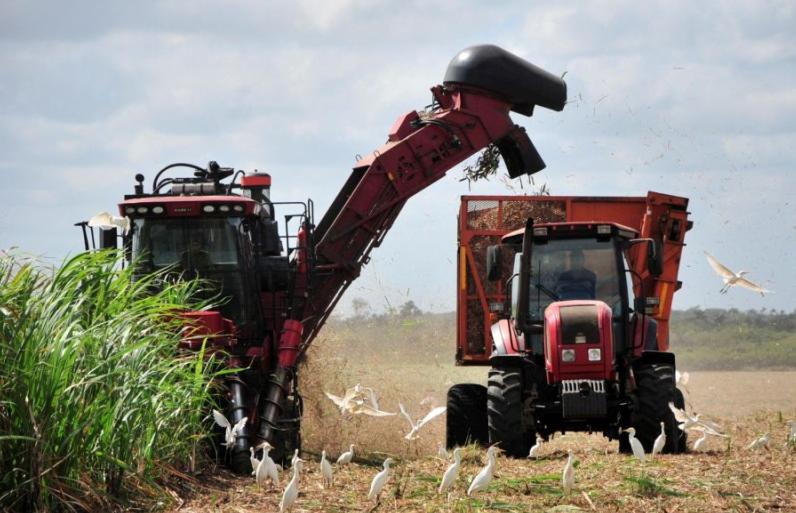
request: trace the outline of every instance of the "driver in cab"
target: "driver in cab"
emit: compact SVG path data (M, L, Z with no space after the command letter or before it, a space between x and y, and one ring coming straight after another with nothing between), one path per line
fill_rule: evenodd
M596 277L595 273L584 267L585 256L581 250L571 250L569 257L569 269L561 273L558 277L555 287L555 291L560 300L589 299L595 299L596 295Z
M209 267L212 263L210 254L206 249L205 239L197 234L193 234L189 242L188 248L181 253L181 265L183 269L188 270L192 269L195 270Z

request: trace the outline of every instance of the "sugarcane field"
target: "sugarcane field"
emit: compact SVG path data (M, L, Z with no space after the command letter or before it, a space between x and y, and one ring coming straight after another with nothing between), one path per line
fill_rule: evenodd
M308 513L313 512L643 512L796 512L796 267L796 208L793 148L796 144L796 7L786 2L506 2L494 4L462 0L433 4L352 0L273 2L64 3L0 1L0 177L0 490L0 512Z

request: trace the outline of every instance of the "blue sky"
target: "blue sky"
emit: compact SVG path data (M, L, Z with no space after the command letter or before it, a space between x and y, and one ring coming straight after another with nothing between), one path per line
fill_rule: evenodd
M479 2L299 1L287 3L249 1L217 2L4 2L0 4L0 227L0 249L15 246L56 261L82 248L79 233L72 223L109 209L131 188L136 171L151 177L158 168L175 161L207 162L272 173L274 200L314 199L318 214L324 211L347 176L356 156L379 147L396 116L429 103L429 87L440 82L450 59L462 48L479 43L495 43L554 73L566 72L570 102L561 114L539 109L531 119L516 115L514 120L527 128L549 168L535 177L558 195L644 195L648 189L690 197L694 228L688 235L680 273L685 286L675 297L675 308L717 307L794 309L796 218L793 166L796 143L796 5L792 2ZM455 304L456 213L460 194L510 194L510 188L500 180L466 186L458 169L410 201L363 274L342 300L343 314L354 296L370 301L375 311L411 299L425 310L451 311ZM733 268L751 270L750 277L777 292L764 298L742 289L719 296L720 282L705 262L704 250Z

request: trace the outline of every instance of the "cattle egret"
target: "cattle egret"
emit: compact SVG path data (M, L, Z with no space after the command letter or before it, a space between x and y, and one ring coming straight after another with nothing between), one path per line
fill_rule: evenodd
M438 445L437 456L440 458L444 459L448 459L449 458L449 454L448 452L442 443L443 442L438 442L437 445Z
M538 457L538 454L540 449L543 442L543 440L538 434L536 437L536 443L531 448L528 455L528 458L534 458Z
M378 503L379 496L384 486L389 479L390 465L393 461L391 457L384 460L383 466L383 470L375 475L372 481L368 495L368 500L373 500Z
M705 442L708 435L707 431L702 431L702 435L694 442L692 447L693 451L697 452L700 451Z
M743 277L743 276L749 273L746 271L739 271L737 274L719 262L711 255L705 252L708 262L717 274L722 277L724 285L719 293L725 294L732 286L740 286L759 293L763 296L767 293L771 293L772 291L765 289Z
M268 442L262 443L263 455L257 468L255 474L257 484L263 485L268 479L275 486L279 484L279 472L277 466L274 461L270 458L269 453L273 447Z
M302 466L303 460L297 459L293 466L293 476L285 489L280 504L280 513L290 511L298 496L299 476Z
M646 462L646 458L643 446L639 440L635 438L635 428L631 427L625 430L628 434L628 441L631 447L634 456L642 462Z
M664 449L666 442L665 426L664 421L660 423L661 428L661 432L655 440L652 447L651 458L658 454Z
M795 443L796 443L796 420L790 420L785 423L789 426L788 442Z
M416 440L419 436L418 431L426 424L446 411L446 407L442 406L434 408L424 417L415 423L404 407L402 403L399 402L399 408L401 413L408 421L411 427L410 431L403 437L408 440Z
M297 447L294 451L294 453L291 460L291 467L295 466L295 465L298 459L299 461L299 450Z
M691 415L683 410L678 408L670 401L669 408L673 413L677 422L679 421L678 428L683 431L690 429L694 429L704 431L710 435L724 437L728 437L721 432L722 428L721 426L713 422L700 420L700 415Z
M765 433L764 435L758 438L753 441L747 446L747 450L756 450L764 447L768 449L769 439L769 433Z
M212 413L216 424L225 429L225 441L222 445L228 448L232 447L234 445L235 441L245 425L248 419L247 417L244 417L233 426L225 416L217 410L213 410Z
M354 444L350 444L348 451L342 453L337 459L336 463L342 465L348 464L352 461L354 454Z
M347 390L343 397L338 396L328 392L324 392L327 397L335 403L342 414L362 414L379 417L396 415L396 413L381 411L376 397L375 392L372 388L364 387L359 383Z
M468 489L467 494L469 496L476 492L481 491L486 489L491 481L496 463L496 454L499 449L493 445L487 449L487 457L488 461L486 466L482 468L472 481Z
M690 376L688 372L681 372L677 370L675 372L675 381L676 386L686 386L690 378Z
M326 457L326 452L324 449L322 452L322 457L320 463L320 469L323 483L324 487L331 486L333 482L333 470L331 465Z
M253 447L250 447L250 460L252 468L251 476L256 474L257 467L259 466L261 460L257 459L255 455L255 450L257 450Z
M565 494L569 494L574 484L574 470L572 453L571 448L568 452L568 459L563 471L562 476L562 486Z
M457 478L461 462L461 449L457 447L453 451L454 463L450 465L443 475L441 484L438 490L440 494L445 492L452 487Z
M102 212L89 219L88 226L93 227L97 227L103 230L109 230L115 228L120 228L125 236L130 232L130 219L127 217L118 217L106 212Z

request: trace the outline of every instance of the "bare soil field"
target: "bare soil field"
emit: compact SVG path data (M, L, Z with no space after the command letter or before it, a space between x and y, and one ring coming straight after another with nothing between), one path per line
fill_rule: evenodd
M448 355L429 354L406 346L389 350L351 350L348 340L331 336L311 350L302 375L305 410L303 430L305 467L301 480L301 491L293 512L339 512L372 511L399 512L553 511L557 512L594 511L641 512L796 511L796 447L787 444L785 419L796 418L796 371L766 372L691 372L686 394L690 408L723 425L730 439L709 438L704 452L662 456L644 465L629 456L617 454L617 444L598 435L568 434L557 436L545 445L538 460L513 460L499 456L495 478L487 491L470 498L465 494L469 482L485 462L485 450L468 446L458 480L450 496L435 493L449 462L436 457L437 442L444 442L444 415L423 428L420 440L410 443L402 438L409 426L401 416L343 418L323 393L324 389L337 394L358 382L378 390L381 409L397 412L399 400L418 418L433 406L444 404L447 387L457 382L485 382L487 369L455 367ZM252 478L234 476L216 467L184 481L175 512L278 512L281 491L258 487ZM322 448L335 457L351 443L357 444L358 455L352 465L335 469L335 483L331 489L323 490L317 461ZM366 499L371 480L388 454L398 462L378 506ZM563 496L560 479L568 448L576 458L576 482L574 492ZM745 446L767 431L771 434L770 448L751 452ZM284 473L282 487L289 478Z

